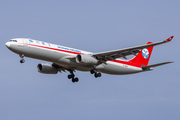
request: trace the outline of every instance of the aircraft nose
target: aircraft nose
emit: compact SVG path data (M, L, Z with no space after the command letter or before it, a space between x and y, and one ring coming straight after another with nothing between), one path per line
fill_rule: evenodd
M8 42L4 44L7 46L5 47L9 48L10 47L10 43Z

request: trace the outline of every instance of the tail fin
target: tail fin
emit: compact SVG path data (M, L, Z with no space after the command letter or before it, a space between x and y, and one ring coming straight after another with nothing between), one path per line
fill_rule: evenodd
M137 56L130 60L128 61L136 64L140 64L141 66L144 65L142 66L147 66L149 62L153 48L153 46L151 47L145 48L140 51L137 55ZM149 42L146 44L150 44L153 42Z

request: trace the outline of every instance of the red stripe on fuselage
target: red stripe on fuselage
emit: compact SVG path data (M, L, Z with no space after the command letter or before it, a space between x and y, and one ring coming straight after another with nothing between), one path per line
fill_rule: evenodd
M118 60L114 61L115 60L109 60L112 62L119 63L131 66L141 68L141 65L139 64L134 63L127 61Z
M71 51L65 50L54 48L48 47L37 45L32 44L28 44L28 45L38 47L52 50L64 52L68 53L77 54L83 54L81 53Z
M52 50L59 51L67 53L76 54L82 54L84 53L80 53L71 51L65 50L54 48L48 47L37 45L31 44L27 44L31 46L43 48ZM112 62L119 63L131 66L141 68L141 65L139 64L134 63L127 61L118 60L114 61L115 60L109 60Z

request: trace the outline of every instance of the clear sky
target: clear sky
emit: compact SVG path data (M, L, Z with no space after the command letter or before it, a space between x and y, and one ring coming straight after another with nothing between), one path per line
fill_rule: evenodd
M0 119L3 120L93 120L175 120L180 120L180 59L179 55L180 47L180 1L178 0L94 0L40 0L31 0L27 1L23 0L0 0L0 49L1 57L0 61L1 65L0 74ZM18 55L10 51L5 47L5 43L13 38L22 37L26 37L61 45L80 49L92 52L101 52L135 46L144 44L149 41L155 42L164 40L172 35L175 36L172 42L155 47L151 57L150 64L169 61L173 61L175 63L155 68L153 71L135 74L133 75L117 76L102 74L102 77L97 79L88 72L76 72L76 76L81 80L74 84L67 78L68 73L60 73L56 75L45 75L37 72L36 66L40 63L45 63L47 62L28 58L25 58L26 64L20 64Z

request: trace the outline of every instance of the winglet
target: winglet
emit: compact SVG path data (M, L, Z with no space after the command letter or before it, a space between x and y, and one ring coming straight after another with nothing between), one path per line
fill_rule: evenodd
M164 41L170 42L173 38L175 36L172 36L167 39Z

